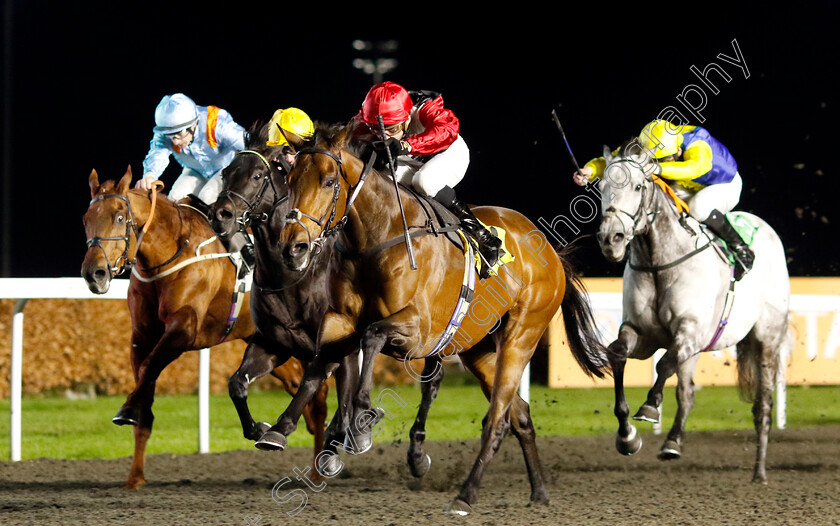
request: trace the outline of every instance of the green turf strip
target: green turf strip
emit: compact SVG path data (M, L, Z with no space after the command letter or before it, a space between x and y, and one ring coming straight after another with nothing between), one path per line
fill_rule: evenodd
M54 397L24 398L22 417L22 458L110 458L131 456L133 440L130 428L113 425L110 420L124 401L124 396L104 396L93 399L76 400ZM611 435L616 430L612 389L552 389L534 385L531 389L531 409L538 436L571 435ZM427 426L427 441L477 438L488 404L476 385L449 385L445 382L432 409ZM158 396L154 405L155 420L153 434L148 446L148 453L194 453L198 447L198 404L196 395ZM698 390L695 405L688 422L688 431L752 428L751 404L739 400L736 389L728 387L706 387ZM803 427L840 423L840 388L833 386L819 387L789 387L787 399L787 427ZM420 400L420 388L414 385L391 388L397 397L382 395L382 404L394 417L385 421L376 442L406 441ZM226 395L212 395L210 403L210 447L212 452L253 448L252 444L243 438L234 408ZM291 399L286 392L267 390L251 392L249 403L256 419L273 423ZM9 460L9 399L0 401L0 460ZM666 388L663 411L663 428L670 427L676 406L673 388ZM289 447L311 447L312 439L302 422L297 431L289 437ZM644 402L647 389L631 388L626 391L632 412ZM329 414L333 415L336 405L334 391L330 391ZM651 430L651 424L640 422L638 426L642 432ZM375 387L372 392L374 398L385 392L383 387Z

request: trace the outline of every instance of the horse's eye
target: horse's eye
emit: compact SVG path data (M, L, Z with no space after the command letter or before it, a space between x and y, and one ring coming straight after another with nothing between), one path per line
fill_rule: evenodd
M253 179L255 180L259 180L261 177L261 175L259 174L254 174Z
M326 188L327 186L328 188L334 186L335 182L336 182L335 179L329 179L324 183Z
M642 185L641 184L637 184L635 188L636 191L640 191L642 187Z
M115 220L117 223L121 223L124 221L124 217L121 215L117 215L119 216L116 216Z

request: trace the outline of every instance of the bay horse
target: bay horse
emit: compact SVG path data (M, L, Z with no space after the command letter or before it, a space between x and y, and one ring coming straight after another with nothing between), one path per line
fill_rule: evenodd
M663 181L647 173L651 159L634 139L624 143L615 156L605 147L604 152L607 165L601 186L603 219L597 236L604 256L612 262L622 261L629 254L623 276L623 315L617 338L608 348L615 385L615 414L619 423L615 446L621 454L630 455L642 448L642 440L629 420L629 408L622 388L626 358L649 359L660 347L666 351L656 366L656 380L634 419L659 422L663 386L668 378L677 373L677 410L674 422L658 454L661 460L680 458L685 424L694 402L694 374L699 353L737 345L737 370L741 397L753 400L753 418L757 438L753 481L766 482L766 453L771 420L772 394L780 367L780 355L787 347L790 286L784 251L779 237L767 223L752 214L740 213L756 226L752 246L756 255L753 269L739 281L735 281L732 266L709 232L700 223L678 209L676 201Z
M301 150L287 180L294 203L279 241L286 267L304 273L322 241L342 229L347 253L330 272L330 306L319 329L317 354L307 369L299 390L284 413L266 435L281 444L294 429L306 402L342 358L361 346L363 360L360 384L353 396L354 414L346 446L353 453L362 453L371 447L371 430L377 419L371 408L370 392L374 359L381 352L401 360L420 358L436 345L447 328L463 290L463 277L477 273L471 261L465 265L464 248L426 230L427 210L404 186L399 189L408 229L403 222L392 180L365 165L352 138L356 124L355 120L344 126L317 126L315 146ZM606 364L582 285L566 260L552 248L534 255L534 240L546 240L533 223L516 211L498 207L476 207L473 212L483 223L505 229L508 253L513 257L493 278L476 282L470 309L440 356L457 356L478 379L491 405L483 423L480 452L467 479L447 511L464 516L471 512L483 474L509 429L518 438L525 458L533 503L549 502L536 447L535 432L527 403L515 394L525 367L560 305L572 354L587 373L601 377ZM412 234L418 266L412 271L402 240Z
M333 248L338 235L325 241L304 272L291 271L282 264L282 255L277 248L278 234L285 225L285 216L291 208L286 180L289 166L283 166L282 147L267 146L268 127L258 122L250 127L248 144L223 171L223 187L218 198L211 208L212 226L220 237L232 237L237 231L246 232L250 228L253 235L256 260L251 298L252 315L256 322L254 340L260 342L260 346L248 347L241 366L229 381L230 392L240 416L245 434L254 440L259 440L270 425L253 423L247 404L247 385L292 355L307 363L314 357L318 330L328 306L328 266L333 259L341 255ZM343 444L352 406L352 395L358 379L357 353L346 356L336 373L339 406L327 432L324 452L337 453L335 443ZM422 449L426 415L442 378L441 373L433 381L424 383L420 413L411 431L408 458L409 468L414 476L421 477L428 471L432 459ZM319 474L332 477L341 467L336 456L326 456L316 463ZM435 368L435 360L430 360L423 374L429 375Z
M211 347L225 340L242 339L249 342L255 330L250 311L250 292L240 298L241 308L236 319L232 311L236 271L223 246L216 238L207 219L193 208L174 204L164 196L153 200L150 192L130 189L132 175L130 166L118 183L111 180L101 183L95 169L88 177L92 200L83 218L88 247L80 271L92 293L101 294L107 292L112 278L133 267L127 297L131 320L131 360L136 386L112 421L118 425L132 425L134 429L134 449L132 465L125 488L138 489L146 483L144 472L146 444L151 434L154 417L151 409L157 379L164 368L186 351ZM307 427L315 436L315 455L320 451L326 411L325 393L318 393L305 412ZM296 393L304 368L298 360L292 359L273 368L272 373L291 394ZM207 258L182 266L194 257ZM196 256L200 246L203 256ZM250 341L248 347L258 345Z

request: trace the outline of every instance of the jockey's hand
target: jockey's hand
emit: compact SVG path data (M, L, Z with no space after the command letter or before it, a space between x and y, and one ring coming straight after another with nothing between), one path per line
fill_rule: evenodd
M395 159L399 156L408 154L410 150L410 146L406 142L393 138L389 138L383 141L373 141L373 147L380 152L384 152L386 148L391 151L391 157Z
M592 167L584 167L578 171L574 172L573 177L575 183L581 186L584 186L589 183L590 178L593 173Z
M139 179L135 185L135 189L145 190L147 191L151 189L153 184L157 179L152 176L146 176Z

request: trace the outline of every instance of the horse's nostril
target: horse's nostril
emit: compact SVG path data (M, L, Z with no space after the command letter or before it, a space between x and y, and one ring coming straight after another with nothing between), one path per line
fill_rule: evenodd
M289 256L293 258L299 257L303 254L305 254L308 249L308 244L303 242L299 242L290 246L289 251Z
M233 218L233 214L225 208L219 208L216 213L216 217L218 220L223 222L231 220Z

